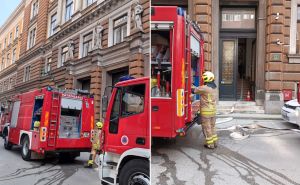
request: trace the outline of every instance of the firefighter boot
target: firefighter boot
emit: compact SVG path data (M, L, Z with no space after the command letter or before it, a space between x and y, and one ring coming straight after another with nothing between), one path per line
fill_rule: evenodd
M218 137L215 133L215 135L213 135L213 140L214 148L217 148L218 144Z
M92 168L94 163L93 158L92 160L93 156L94 155L90 154L89 159L87 165L83 166L86 168Z
M213 137L209 137L211 138L206 138L206 144L205 142L204 147L210 149L214 149L215 148L213 140Z

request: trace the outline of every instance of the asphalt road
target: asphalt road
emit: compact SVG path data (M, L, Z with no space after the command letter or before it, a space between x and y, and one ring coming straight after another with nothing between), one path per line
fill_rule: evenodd
M172 141L158 140L152 147L152 162L151 171L152 185L230 185L245 185L250 184L269 185L295 185L300 184L300 133L292 131L284 130L262 129L262 128L246 130L250 137L246 139L237 141L232 139L229 135L232 131L225 129L235 125L259 124L274 128L297 128L299 127L277 120L270 121L266 120L233 120L226 123L222 123L217 125L220 140L218 149L212 150L208 150L203 147L203 136L201 126L195 125L190 131L186 137L179 137Z
M83 167L86 162L88 158L89 153L81 153L81 156L76 158L75 162L67 163L61 162L56 158L49 158L45 160L38 160L29 162L25 161L21 158L20 149L15 147L10 151L5 150L3 146L3 140L4 139L0 138L0 185L100 185L97 169L87 169Z

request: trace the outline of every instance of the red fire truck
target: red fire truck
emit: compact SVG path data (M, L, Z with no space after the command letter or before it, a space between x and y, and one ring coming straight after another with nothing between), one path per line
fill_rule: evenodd
M99 158L99 176L101 180L101 183L126 185L129 184L141 184L150 185L149 171L150 151L150 108L150 95L149 78L144 77L142 78L126 80L123 78L124 81L119 82L109 91L107 87L102 98L102 115L105 115L104 127L102 132L101 141L104 153ZM109 93L111 97L109 103L108 102Z
M152 137L174 138L178 135L184 135L191 126L199 120L198 116L192 115L192 103L199 100L199 96L192 96L191 91L192 85L199 86L201 83L201 75L203 71L204 65L203 46L204 42L199 27L189 19L185 12L182 8L173 6L154 6L151 10L151 50L151 86L151 111Z
M44 157L46 153L50 153L53 152L58 153L63 157L67 157L71 160L80 155L80 152L85 151L90 151L91 146L90 139L90 135L94 125L94 99L87 94L89 93L78 90L74 91L63 91L55 90L50 87L48 87L15 96L12 102L12 106L10 123L5 126L3 131L4 143L5 149L11 149L13 145L22 145L21 154L23 159L27 160Z

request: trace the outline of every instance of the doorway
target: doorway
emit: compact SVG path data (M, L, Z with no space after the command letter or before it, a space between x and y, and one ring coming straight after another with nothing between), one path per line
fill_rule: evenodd
M249 38L240 36L242 37L225 37L220 40L220 71L220 80L219 84L220 90L220 100L232 100L234 101L239 100L249 100L249 94L251 100L255 99L254 95L255 89L255 82L256 44L256 38Z
M219 96L220 100L229 100L233 101L254 100L256 73L255 75L256 67L256 38L257 32L256 25L256 13L257 5L246 4L242 5L227 3L229 4L222 4L220 8L220 25L219 60Z

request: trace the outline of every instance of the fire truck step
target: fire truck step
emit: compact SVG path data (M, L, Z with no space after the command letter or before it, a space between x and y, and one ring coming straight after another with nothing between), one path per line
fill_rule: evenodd
M108 165L111 166L117 166L117 163L112 161L109 161L105 163Z
M114 184L114 179L110 177L104 177L102 181L103 181L110 184Z

